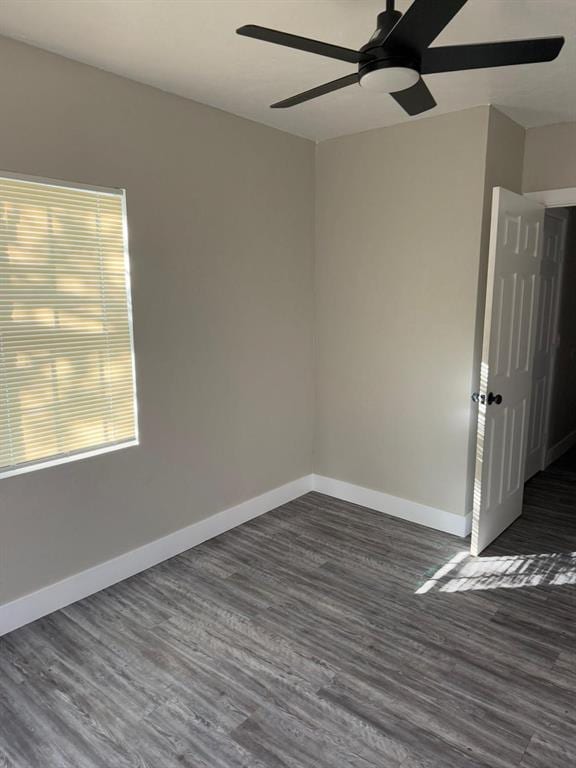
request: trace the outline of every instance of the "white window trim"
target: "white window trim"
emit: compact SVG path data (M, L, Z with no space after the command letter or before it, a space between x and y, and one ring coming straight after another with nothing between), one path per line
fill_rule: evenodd
M0 177L5 178L14 179L20 181L38 183L54 187L67 189L69 188L87 192L92 192L103 195L120 196L125 196L125 188L103 187L99 186L44 177L19 173L5 170L0 170Z
M41 460L19 465L18 467L0 472L0 479L27 473L38 470L63 464L69 463L99 455L117 451L127 447L139 445L139 439L137 437L131 440L115 444L109 444L103 447L64 454L53 459Z
M136 383L136 372L134 342L132 296L126 198L126 190L122 188L103 187L12 172L0 170L0 178L10 178L21 181L29 181L59 188L70 188L93 193L122 197L123 240L124 260L130 339L130 352L132 364L132 377L134 397L134 407L135 437L131 440L80 451L63 454L51 459L35 461L0 471L0 479L6 478L72 462L120 450L129 447L140 445L138 402L138 395Z

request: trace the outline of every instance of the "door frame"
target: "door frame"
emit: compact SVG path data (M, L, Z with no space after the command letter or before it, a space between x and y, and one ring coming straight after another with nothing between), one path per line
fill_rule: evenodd
M570 188L552 189L529 192L522 192L521 194L526 197L542 204L547 208L564 207L571 207L576 206L576 187Z

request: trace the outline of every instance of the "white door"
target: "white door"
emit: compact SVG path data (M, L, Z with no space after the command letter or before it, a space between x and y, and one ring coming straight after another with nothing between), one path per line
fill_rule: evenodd
M555 355L559 344L558 328L560 297L566 227L566 221L563 211L548 210L544 220L541 274L536 341L535 345L533 377L530 413L528 446L527 450L525 480L527 480L537 472L545 468L552 379Z
M494 188L480 387L479 391L477 449L471 553L476 556L521 514L531 394L533 353L535 342L544 209L541 205L502 188Z

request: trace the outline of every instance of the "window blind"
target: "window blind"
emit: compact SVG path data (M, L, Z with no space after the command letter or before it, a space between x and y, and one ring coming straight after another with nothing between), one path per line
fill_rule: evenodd
M56 463L138 442L130 296L123 191L92 190L0 175L0 477L51 463Z

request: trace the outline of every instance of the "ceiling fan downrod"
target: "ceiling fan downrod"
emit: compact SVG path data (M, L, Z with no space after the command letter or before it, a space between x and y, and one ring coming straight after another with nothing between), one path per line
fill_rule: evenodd
M364 46L361 50L366 50L373 46L375 42L383 42L398 22L402 16L401 12L395 10L395 0L386 0L386 10L378 14L377 19L377 29L373 34L368 44Z

